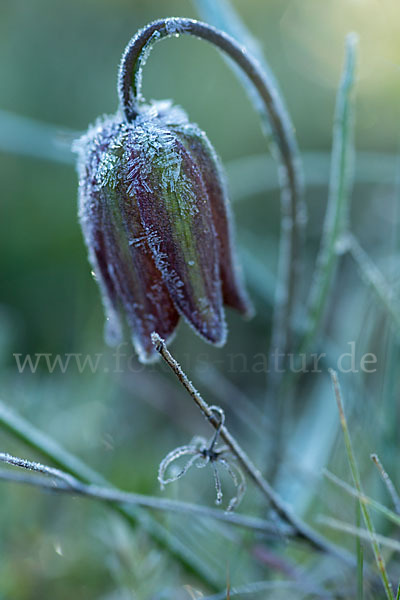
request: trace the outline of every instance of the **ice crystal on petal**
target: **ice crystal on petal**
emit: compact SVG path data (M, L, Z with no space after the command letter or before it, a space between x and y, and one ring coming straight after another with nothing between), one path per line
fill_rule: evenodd
M147 362L158 357L150 340L151 331L155 331L168 340L172 338L180 315L207 341L219 345L224 343L226 335L223 302L244 313L248 312L249 304L237 272L234 256L228 201L218 160L206 136L196 125L190 124L184 111L167 100L143 106L132 123L126 122L120 113L100 118L74 145L78 158L79 188L79 216L92 267L101 290L106 314L106 340L117 344L122 338L122 318L128 325L140 360Z

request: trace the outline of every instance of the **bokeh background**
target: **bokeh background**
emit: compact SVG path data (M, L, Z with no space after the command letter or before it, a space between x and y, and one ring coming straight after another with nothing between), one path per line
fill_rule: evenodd
M157 467L164 454L197 434L210 435L209 428L164 366L141 367L127 344L121 369L115 369L114 351L103 343L103 313L97 287L91 276L77 219L77 178L69 142L100 115L117 109L116 80L120 55L130 37L148 21L164 16L200 17L201 0L112 0L2 0L0 7L0 320L1 400L121 488L158 496ZM260 432L258 414L265 409L266 374L254 368L254 355L268 352L279 234L279 194L276 172L256 115L243 87L215 49L195 39L168 40L154 49L144 71L144 95L153 99L172 98L206 131L226 166L237 230L238 252L258 315L248 324L228 311L229 341L222 350L204 345L184 323L171 349L211 403L220 403L226 411L233 430L299 514L314 523L319 514L328 514L354 522L355 504L320 476L321 467L328 466L347 479L348 473L327 371L301 379L288 423L276 423L276 407L267 405L266 420ZM360 35L355 108L355 182L352 196L351 227L395 291L398 277L398 226L399 174L397 161L400 114L400 8L396 0L233 0L233 6L258 41L279 83L295 127L306 171L308 218L303 297L309 286L326 207L335 99L344 57L345 35L352 30ZM183 566L181 560L159 545L143 526L131 527L105 507L93 501L49 494L37 489L0 482L0 598L18 600L41 598L67 599L196 598L223 587L229 570L232 585L291 576L291 564L306 569L314 582L334 581L340 566L295 546L255 539L207 521L180 516L151 515L191 553L197 555L209 583ZM349 257L342 258L318 348L334 359L355 341L357 358L370 351L378 357L376 374L350 373L342 377L358 454L368 492L382 498L386 494L369 463L369 453L376 450L396 481L398 460L398 345L389 320ZM19 373L14 354L102 354L102 368L95 373L71 364L64 374L56 367L51 374L42 361L35 373ZM162 494L212 505L215 497L210 473L203 470L189 475ZM0 428L0 449L31 458L43 458ZM244 512L263 514L262 499L250 486L243 507ZM324 530L329 536L354 549L354 538ZM284 430L280 453L274 451L274 429ZM277 589L259 597L279 598ZM296 590L291 597L309 597ZM232 491L225 480L227 498Z

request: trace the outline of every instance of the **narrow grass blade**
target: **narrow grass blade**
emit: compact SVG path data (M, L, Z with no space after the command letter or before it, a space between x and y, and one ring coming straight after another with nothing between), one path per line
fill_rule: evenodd
M71 142L82 134L65 127L29 118L0 108L0 153L23 156L74 166L75 157L71 150ZM231 160L225 166L230 184L230 194L233 202L246 201L252 196L275 191L280 188L274 160L269 154L258 154ZM398 157L390 153L358 152L355 166L354 181L363 184L393 185L398 167ZM329 154L321 151L317 152L310 151L300 154L308 187L325 186L329 176Z
M358 537L363 540L370 541L371 539L371 533L366 529L358 528L351 524L329 517L321 516L318 520L319 523L337 531L340 531ZM377 544L384 546L396 552L400 553L400 542L394 539L375 533L374 538ZM385 586L386 596L392 600L394 599L392 587L388 579Z
M373 289L378 299L393 321L397 329L400 330L400 304L395 295L395 291L386 280L383 274L360 245L354 235L350 234L346 236L346 247L357 265L359 272L364 282Z
M225 166L230 184L230 194L233 202L248 201L251 197L274 191L278 188L279 184L273 160L268 154L257 154L230 160ZM373 185L378 184L393 187L398 169L398 158L395 154L387 153L378 153L358 151L355 160L353 179L354 184ZM326 187L329 179L331 156L326 152L321 151L317 152L309 151L301 154L307 188L320 187Z
M71 151L71 142L80 134L64 128L26 117L7 111L0 109L0 151L9 154L14 154L48 160L59 163L70 165L75 163L75 158Z
M254 598L255 595L261 594L265 594L265 592L276 593L280 591L287 591L288 597L290 598L292 592L298 594L301 587L298 581L287 581L279 579L275 581L257 581L236 587L231 587L229 592L230 596L227 596L227 591L225 590L221 593L203 597L202 600L226 600L230 597L232 598L237 596ZM265 598L266 596L264 595L259 598Z
M357 571L357 600L363 600L364 596L363 589L364 591L363 554L363 549L360 538L358 536L356 539ZM357 504L356 509L356 524L357 528L360 528L361 513L359 504Z
M400 515L399 515L392 511L382 504L375 500L365 495L345 482L329 471L325 470L324 473L328 479L350 495L358 499L360 503L362 503L367 506L369 506L381 514L386 518L395 524L400 527Z
M307 352L315 337L320 327L328 301L330 289L334 278L338 257L338 244L347 226L352 179L353 168L353 103L352 99L354 86L356 61L357 35L349 34L346 41L346 57L340 85L337 96L334 123L329 196L320 247L308 301L307 314L307 329L301 344L300 354Z
M397 515L400 515L400 498L398 493L393 483L388 474L385 470L379 458L376 454L372 454L371 459L377 467L384 483L385 483L386 487L391 498L396 511Z
M359 494L363 495L361 480L355 456L353 450L349 431L343 405L341 392L336 372L330 369L330 373L332 380L335 395L339 413L340 421L342 427L346 450L349 464L353 480L356 488ZM382 555L378 539L382 540L382 536L377 536L369 511L365 503L360 502L361 511L374 554L377 565L388 600L393 600L393 593L391 584L388 577L384 559ZM398 545L400 550L400 545L396 542Z
M11 410L6 405L0 401L0 427L49 460L57 467L86 483L98 485L112 486L107 480L79 459L59 445L56 441L37 429L31 424ZM132 526L139 524L148 532L150 536L168 552L174 556L184 567L193 572L205 582L215 588L220 582L218 576L211 566L204 563L188 546L168 531L155 519L144 510L133 507L122 506L121 504L110 505L110 509L118 513Z

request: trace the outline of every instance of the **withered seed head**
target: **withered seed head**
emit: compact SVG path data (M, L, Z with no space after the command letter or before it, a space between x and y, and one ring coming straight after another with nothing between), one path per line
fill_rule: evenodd
M74 144L78 157L79 187L79 216L92 267L101 289L106 316L106 340L113 345L122 341L122 315L126 320L140 361L149 362L157 357L150 337L153 330L168 341L172 338L181 315L206 341L221 346L226 340L226 331L223 304L233 307L247 317L253 310L242 285L234 255L231 220L225 184L218 158L205 133L189 121L183 110L166 101L143 106L139 115L129 124L120 113L101 118Z

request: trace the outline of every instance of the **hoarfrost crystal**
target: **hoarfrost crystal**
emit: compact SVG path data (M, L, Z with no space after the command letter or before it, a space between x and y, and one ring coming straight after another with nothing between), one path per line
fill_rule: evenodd
M127 122L120 113L99 119L75 144L74 148L78 155L79 191L79 216L92 267L101 290L106 316L106 340L113 345L122 341L124 319L129 328L134 346L142 362L149 362L158 356L151 341L151 333L155 331L166 340L171 340L181 316L208 342L218 345L225 343L226 333L223 303L249 316L252 309L242 284L234 254L230 213L225 185L219 161L205 133L189 121L183 110L164 100L144 106L132 122Z

